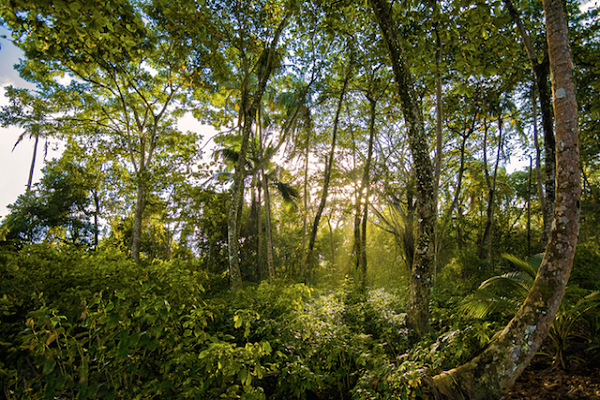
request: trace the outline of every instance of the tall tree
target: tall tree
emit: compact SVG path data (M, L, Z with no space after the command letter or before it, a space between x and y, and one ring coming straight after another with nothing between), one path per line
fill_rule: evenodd
M3 127L12 126L17 126L24 129L14 146L16 147L23 139L27 134L30 139L34 138L34 146L27 185L27 191L31 190L40 137L46 137L56 134L56 118L68 111L70 107L64 104L64 99L60 90L54 90L50 87L39 85L35 92L31 92L25 89L18 89L8 86L5 95L9 100L9 105L3 106L0 112L0 123Z
M234 291L240 289L242 285L239 255L239 233L241 212L243 201L245 170L249 141L259 106L271 76L281 61L281 54L278 49L279 41L287 25L292 14L292 4L288 4L278 20L278 24L271 30L272 38L263 38L265 41L264 48L258 53L259 57L254 58L251 52L255 50L249 37L242 26L235 28L233 33L239 29L239 38L233 43L238 43L237 51L239 52L241 70L243 74L240 91L239 106L239 127L241 142L233 180L230 209L228 215L228 241L229 245L230 281L231 286ZM240 5L237 5L234 11L241 25ZM273 12L270 5L264 4L268 12Z
M546 19L546 28L554 98L555 132L558 145L556 149L557 169L557 189L552 228L544 257L534 284L521 308L494 342L478 356L464 365L434 377L425 383L437 399L475 399L498 398L509 389L534 356L548 333L562 300L572 267L578 233L580 186L579 147L575 89L572 79L572 63L568 35L568 29L562 0L544 0Z
M139 261L143 217L152 174L152 165L157 150L173 132L173 108L185 84L185 77L181 76L177 58L174 54L175 42L151 27L152 21L141 17L140 8L127 1L108 3L104 7L82 2L61 3L51 8L35 0L18 2L17 7L10 9L2 7L2 17L11 27L16 42L24 51L27 58L20 67L20 75L48 86L60 86L51 80L54 75L65 74L75 80L66 88L78 110L74 115L63 118L63 127L73 133L86 135L92 133L111 136L131 169L137 192L134 209L134 225L131 247L132 259ZM115 41L115 32L119 39Z
M429 301L435 278L435 240L436 210L434 184L434 170L429 154L429 146L422 113L416 93L413 79L404 52L404 46L401 41L401 36L391 14L391 5L385 0L370 0L370 4L381 31L386 46L388 50L408 132L409 143L415 167L416 183L417 215L418 222L415 254L410 279L409 297L407 307L407 325L418 334L424 334L430 330L429 311Z
M528 56L533 72L539 98L544 136L545 162L545 193L540 198L544 227L541 242L542 247L544 247L548 239L551 226L552 213L554 208L555 188L555 140L553 128L552 102L550 90L548 83L548 76L550 72L547 44L544 44L543 53L540 61L527 31L521 19L519 12L514 5L511 0L503 0L513 22L516 26ZM538 118L535 114L533 118Z
M347 92L348 84L353 72L354 66L353 50L351 48L350 53L350 59L347 63L347 68L345 72L338 100L332 128L331 148L326 158L323 185L320 202L314 219L309 241L307 253L307 261L308 267L306 277L306 281L311 281L316 262L314 255L315 242L320 221L327 202L328 192L334 163L337 137L341 113L345 96Z

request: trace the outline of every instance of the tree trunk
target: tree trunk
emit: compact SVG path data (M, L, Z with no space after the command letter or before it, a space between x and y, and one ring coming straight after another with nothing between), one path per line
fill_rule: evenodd
M419 335L430 331L429 310L429 301L434 284L435 272L435 241L436 209L434 187L434 171L429 155L429 147L422 114L414 88L414 83L406 61L402 44L400 40L401 36L390 14L391 8L387 0L369 0L380 29L389 54L406 125L408 130L409 143L415 167L418 229L413 267L411 272L408 303L407 308L407 324L409 328Z
M35 164L37 155L37 150L39 142L39 136L37 135L36 134L35 139L34 148L33 153L28 180L27 187L27 191L28 193L31 189L35 168Z
M370 191L370 174L372 159L375 130L376 102L372 96L367 96L370 106L369 133L369 138L367 154L367 159L364 167L362 179L357 198L357 203L355 209L355 223L354 232L356 265L359 273L360 286L362 290L366 290L366 274L367 270L366 241L367 237L366 230L368 214L368 207Z
M533 98L533 119L534 145L536 153L536 173L537 187L538 195L540 203L540 207L542 211L543 221L543 229L540 243L543 249L547 240L546 227L550 225L550 221L546 220L547 216L546 209L546 197L544 191L542 179L541 166L541 151L539 146L538 135L537 112L537 104Z
M495 196L497 181L497 174L500 158L502 146L502 118L499 116L498 123L499 132L497 154L495 163L493 176L490 178L488 171L486 151L487 135L488 130L486 125L484 139L484 172L486 175L486 181L488 188L488 200L486 216L486 222L481 244L480 249L480 254L481 258L485 258L491 267L492 257L493 224L495 204Z
M143 222L143 215L146 203L146 186L142 176L145 170L140 169L138 176L139 181L138 184L136 206L134 217L134 224L132 236L132 260L137 263L140 261L141 241Z
M348 84L353 68L353 62L352 58L348 64L348 69L343 84L338 103L333 125L332 140L330 153L326 161L326 167L324 175L324 183L320 203L313 224L309 241L309 245L307 253L307 263L308 267L305 282L307 283L311 281L315 266L314 253L314 247L318 228L321 217L325 207L328 195L328 191L335 154L337 132L339 124L339 120L343 104L343 100L345 96Z
M437 26L434 26L436 38L436 54L435 58L436 66L436 145L435 168L434 193L434 203L437 210L439 195L439 186L441 175L441 171L443 144L443 104L442 85L441 68L440 66L442 58L442 45ZM437 272L438 264L439 247L441 243L439 239L440 234L436 221L435 232L435 272Z
M306 150L305 158L304 175L303 202L303 228L301 249L302 253L301 275L306 279L308 275L307 264L307 254L306 242L308 227L308 210L309 198L308 181L309 161L310 151L309 153L310 137L310 128L307 133Z
M551 227L552 213L554 208L555 188L555 177L556 173L555 168L556 159L555 150L555 141L553 127L552 104L550 90L548 86L549 62L547 47L544 47L544 54L542 62L538 62L537 56L530 39L521 20L518 12L510 0L504 0L512 20L516 25L528 55L533 72L539 95L540 106L542 114L542 122L544 133L545 163L545 182L546 192L542 201L542 211L544 227L541 242L542 247L545 247Z
M94 215L94 241L95 249L97 249L99 242L99 226L100 204L100 199L99 201L98 191L94 189L93 192L93 196L95 208Z
M527 199L527 220L526 224L527 236L527 256L529 257L531 254L531 193L532 175L533 161L530 155L530 162L528 174Z
M425 385L437 399L488 399L501 397L512 385L534 356L547 335L562 300L570 273L577 241L579 216L580 182L577 110L574 85L571 78L572 66L569 46L567 25L561 0L544 0L549 51L552 70L554 99L554 113L556 117L556 138L560 146L556 147L557 169L557 193L551 232L545 254L536 279L522 307L496 340L481 354L464 365L424 381Z
M414 234L414 221L416 204L414 198L412 183L409 183L406 188L406 212L404 215L404 224L403 245L405 250L406 262L406 266L410 274L413 270L416 241Z
M332 270L335 270L335 250L333 233L333 229L331 223L331 216L330 214L327 218L327 222L329 230L330 247L331 257L331 266Z
M272 281L275 277L275 271L273 251L273 245L272 228L271 217L270 196L269 192L268 187L267 177L264 170L261 171L265 205L265 226L267 253L267 265L269 280Z
M243 123L242 130L242 140L234 175L230 207L228 215L228 242L229 262L230 284L233 291L241 290L242 284L239 256L239 241L240 219L243 202L246 157L250 135L258 107L266 88L267 83L273 71L277 45L280 37L290 15L288 10L285 16L279 25L269 46L262 53L255 70L258 75L258 86L251 99L247 87L242 87L241 106Z
M254 201L256 203L255 207L256 211L255 215L257 216L256 222L257 238L257 246L256 251L258 270L259 277L261 281L269 279L269 272L267 267L264 261L264 257L263 253L264 249L264 236L263 231L262 208L262 183L255 183L256 187L256 197Z

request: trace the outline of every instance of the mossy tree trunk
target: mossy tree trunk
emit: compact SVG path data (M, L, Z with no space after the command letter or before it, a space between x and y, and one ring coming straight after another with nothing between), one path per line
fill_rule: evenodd
M544 0L548 45L552 76L556 139L556 157L557 165L555 205L552 226L544 258L533 286L522 307L496 340L481 354L471 361L459 367L424 381L426 387L436 399L496 399L506 393L534 356L548 333L562 300L570 273L577 240L579 224L579 202L581 190L580 183L577 107L574 87L571 76L572 64L569 46L567 25L562 0Z

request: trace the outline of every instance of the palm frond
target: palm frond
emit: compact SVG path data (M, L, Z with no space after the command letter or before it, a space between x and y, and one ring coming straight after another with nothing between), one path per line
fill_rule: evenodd
M299 193L295 188L288 184L280 181L275 181L275 185L278 191L281 195L285 203L295 205L294 200L299 197Z
M534 279L535 279L543 258L542 254L535 255L531 257L527 260L522 260L515 256L505 253L501 255L505 259L509 261L516 267L527 274Z
M478 290L466 299L466 300L459 308L459 310L469 317L478 318L483 318L492 314L513 312L517 310L520 304L520 302L510 298L501 296L485 290Z
M526 298L533 283L533 279L526 274L519 272L512 272L499 276L493 277L485 281L479 286L478 290L485 290L500 295L506 295L522 299Z
M533 284L543 257L542 255L538 255L531 257L526 261L520 259L510 254L503 254L502 257L512 263L519 271L508 272L500 276L492 277L481 283L477 290L470 296L465 301L461 306L461 310L471 317L482 318L488 315L496 313L510 313L515 312L527 296Z

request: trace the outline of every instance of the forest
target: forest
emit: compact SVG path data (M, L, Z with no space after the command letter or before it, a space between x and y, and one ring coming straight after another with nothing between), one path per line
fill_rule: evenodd
M355 399L501 399L532 363L545 371L600 370L600 9L571 0L225 0L0 0L0 22L24 55L15 69L32 87L5 87L8 105L0 107L0 125L22 130L17 146L33 143L30 179L0 222L0 394L7 399ZM34 183L35 154L58 144L61 156L45 160L42 179ZM600 399L600 381L587 382L588 393L555 398ZM194 128L181 129L184 119Z

